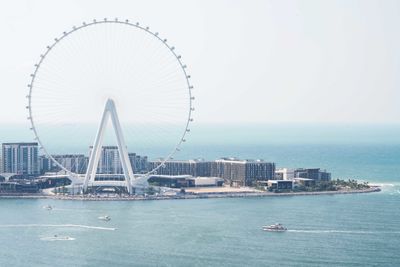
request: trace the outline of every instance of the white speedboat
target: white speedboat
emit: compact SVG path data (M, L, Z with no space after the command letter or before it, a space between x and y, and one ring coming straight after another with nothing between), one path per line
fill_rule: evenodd
M111 219L111 217L107 215L103 216L98 217L99 220L108 221L112 220Z
M47 205L42 207L44 208L42 209L51 210L54 208L50 205Z
M55 236L46 237L42 237L41 240L46 241L71 241L76 239L74 238L69 236L65 236L53 235Z
M266 226L264 226L263 225L262 230L272 232L282 232L287 231L287 228L282 225L283 224L277 223L275 224L270 225Z

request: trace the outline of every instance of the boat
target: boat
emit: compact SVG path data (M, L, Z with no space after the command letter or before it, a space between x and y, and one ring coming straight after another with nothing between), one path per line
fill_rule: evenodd
M282 232L287 231L287 228L282 225L283 224L277 223L275 224L270 225L266 226L264 226L263 225L262 230L272 232Z
M107 215L103 216L98 217L99 220L108 221L112 220L111 219L111 217Z
M71 241L76 239L74 238L69 236L65 236L53 235L55 236L46 237L42 237L41 240L46 241Z
M50 205L47 205L42 207L44 208L42 209L51 210L54 208Z

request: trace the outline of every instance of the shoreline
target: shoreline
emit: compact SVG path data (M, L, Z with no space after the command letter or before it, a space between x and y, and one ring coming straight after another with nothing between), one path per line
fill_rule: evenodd
M90 201L134 201L157 200L168 200L191 199L205 199L228 198L236 198L259 197L268 197L291 196L299 196L322 195L356 194L365 193L380 192L381 188L378 186L371 186L370 188L357 190L356 189L352 190L325 191L305 192L289 192L283 193L261 192L243 192L233 193L235 192L227 193L202 193L178 195L150 196L132 196L110 197L103 196L101 197L74 195L75 196L67 195L58 195L32 194L0 195L0 199L44 199Z

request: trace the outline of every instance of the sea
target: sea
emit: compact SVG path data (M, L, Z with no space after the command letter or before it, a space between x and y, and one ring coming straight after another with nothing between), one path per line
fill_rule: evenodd
M193 158L215 159L221 157L236 157L244 159L263 159L277 163L277 167L318 167L331 172L333 178L354 179L380 185L383 191L374 193L338 195L286 196L212 199L136 201L76 201L41 199L0 199L0 266L400 266L400 127L396 125L299 125L230 125L226 126L216 125L200 127L194 131L176 158L186 159ZM9 127L0 132L0 141L23 141L30 137L28 133ZM289 230L282 233L263 232L261 226L278 222L285 225ZM148 150L149 157L155 157L165 148L154 146ZM60 150L68 149L67 138L58 143ZM108 214L112 220L107 222L97 218ZM54 206L52 210L44 209L48 205Z

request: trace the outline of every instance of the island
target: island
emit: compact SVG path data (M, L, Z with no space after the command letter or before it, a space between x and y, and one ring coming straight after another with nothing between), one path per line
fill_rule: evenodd
M86 168L88 158L84 155L77 154L55 155L50 159L44 156L36 157L38 166L27 170L23 168L14 170L12 165L4 164L5 173L0 173L0 198L20 197L25 198L44 198L90 200L146 200L243 197L281 196L364 193L381 191L378 186L370 186L368 182L359 182L353 178L341 179L332 179L330 172L320 168L277 168L275 163L259 159L254 160L250 159L242 160L235 157L226 157L210 161L202 159L182 160L172 160L166 161L162 159L148 160L148 156L141 156L134 153L129 153L131 167L134 172L132 177L128 177L124 174L117 157L119 148L112 146L102 147L106 158L102 160L90 184L85 184ZM30 146L36 149L37 143L3 144L3 150L10 148ZM54 160L59 162L64 168L54 164ZM19 163L14 166L25 166Z

